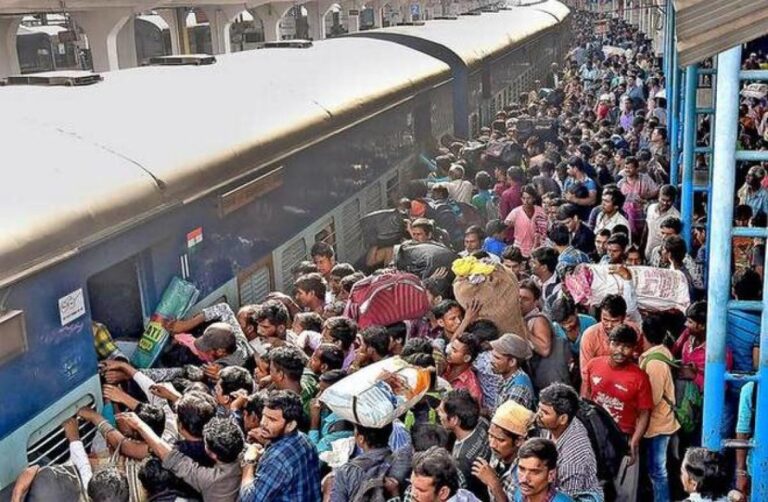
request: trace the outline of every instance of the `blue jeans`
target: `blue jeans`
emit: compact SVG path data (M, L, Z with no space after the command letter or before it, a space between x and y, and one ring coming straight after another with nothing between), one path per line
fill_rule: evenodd
M670 493L667 466L667 455L669 442L671 436L667 435L660 435L643 440L648 472L652 482L654 498L654 502L670 502Z

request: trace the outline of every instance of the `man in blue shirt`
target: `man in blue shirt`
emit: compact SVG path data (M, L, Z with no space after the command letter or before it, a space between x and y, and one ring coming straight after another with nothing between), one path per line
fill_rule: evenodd
M319 459L316 449L305 435L296 429L303 413L301 398L294 391L272 391L265 400L261 422L262 436L270 442L261 455L256 465L249 463L244 467L240 492L240 501L247 502L277 501L294 502L317 502L321 501ZM252 459L246 458L246 462Z

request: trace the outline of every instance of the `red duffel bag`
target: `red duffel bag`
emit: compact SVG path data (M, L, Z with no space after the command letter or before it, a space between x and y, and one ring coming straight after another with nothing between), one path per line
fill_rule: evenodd
M379 274L367 277L354 284L345 311L345 316L356 320L360 329L373 325L387 326L401 321L421 318L428 310L430 306L426 290L417 276L413 274L391 270L387 270Z

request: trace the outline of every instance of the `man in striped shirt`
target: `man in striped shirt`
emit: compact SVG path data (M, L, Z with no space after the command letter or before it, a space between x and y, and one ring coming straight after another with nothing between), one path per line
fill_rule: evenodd
M557 469L557 489L572 497L588 494L594 495L598 500L603 500L603 492L598 479L596 459L586 428L576 416L579 405L579 396L573 388L557 381L541 391L536 419L538 426L542 429L544 437L554 441L558 452Z

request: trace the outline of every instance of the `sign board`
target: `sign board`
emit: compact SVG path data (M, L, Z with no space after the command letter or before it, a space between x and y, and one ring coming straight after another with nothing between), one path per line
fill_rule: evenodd
M61 325L64 326L77 319L85 314L85 309L84 298L82 289L79 289L59 299L58 302Z
M360 11L356 9L352 9L348 11L348 15L351 16L358 16L360 15Z
M420 14L420 5L418 4L411 4L410 9L412 16L419 16Z

